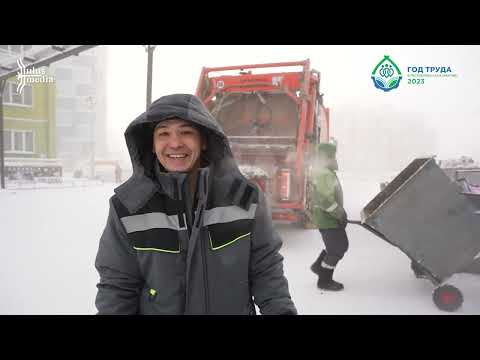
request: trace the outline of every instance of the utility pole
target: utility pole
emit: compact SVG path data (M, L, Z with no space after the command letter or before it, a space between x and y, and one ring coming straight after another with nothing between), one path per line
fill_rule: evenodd
M153 57L153 53L155 49L156 45L144 45L145 48L148 54L147 73L147 84L146 105L147 110L153 100L151 100L152 96L152 77Z
M96 123L92 121L91 120L89 125L90 127L90 152L89 156L90 170L90 178L92 181L95 177L95 127ZM85 100L89 112L94 112L95 110L95 106L97 101L95 97L93 96L88 96Z
M0 170L1 174L0 179L1 185L1 189L5 189L5 177L4 170L5 172L4 159L4 126L3 107L4 109L3 102L3 94L6 83L6 79L4 80L0 80Z

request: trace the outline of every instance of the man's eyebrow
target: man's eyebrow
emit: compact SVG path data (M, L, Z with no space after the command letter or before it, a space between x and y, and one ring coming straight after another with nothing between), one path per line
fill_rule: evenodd
M183 124L179 126L182 127L186 127L194 129L196 128L192 125L188 124ZM166 125L159 125L154 129L159 129L163 128L164 129L169 127Z

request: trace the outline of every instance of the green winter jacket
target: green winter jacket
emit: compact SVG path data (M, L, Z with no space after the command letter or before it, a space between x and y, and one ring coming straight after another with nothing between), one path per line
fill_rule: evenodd
M312 177L312 222L320 229L330 229L339 228L340 226L338 219L341 218L342 211L344 214L343 203L343 192L339 181L335 172L325 167L322 167L315 170Z

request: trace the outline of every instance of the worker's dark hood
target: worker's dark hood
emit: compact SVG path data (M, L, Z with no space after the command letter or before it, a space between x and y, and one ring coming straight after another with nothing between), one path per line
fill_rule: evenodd
M318 144L316 148L315 155L315 166L327 168L333 171L338 171L338 163L336 157L337 146L336 142L331 142L327 143L321 142L323 143Z
M198 97L188 94L175 94L162 97L151 104L147 110L130 123L125 132L125 137L133 168L133 176L125 183L115 190L116 193L131 210L141 205L143 199L148 198L156 189L154 170L154 165L159 164L153 149L153 132L156 125L162 121L173 118L177 118L194 123L207 138L207 149L203 157L214 171L212 176L222 176L228 174L242 176L235 162L226 136L217 121L210 113ZM162 171L166 170L160 165Z
M173 118L179 118L193 123L197 125L207 138L207 144L206 157L208 161L219 165L228 166L225 162L230 163L233 156L226 137L222 129L214 117L210 113L198 97L187 94L175 94L162 97L151 104L148 109L134 120L127 128L125 134L126 141L132 163L134 174L138 175L142 174L151 177L154 162L157 162L156 155L152 152L153 146L153 132L156 125L162 121Z

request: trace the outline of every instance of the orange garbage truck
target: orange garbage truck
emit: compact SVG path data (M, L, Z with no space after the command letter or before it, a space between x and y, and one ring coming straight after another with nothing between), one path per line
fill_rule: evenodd
M216 67L206 67L202 69L196 92L222 126L229 140L235 158L243 174L249 179L257 183L264 192L272 211L272 219L276 222L298 223L306 227L311 227L309 223L310 177L311 167L309 161L317 143L329 140L329 109L323 105L323 95L320 91L320 72L310 68L310 60L303 61Z

